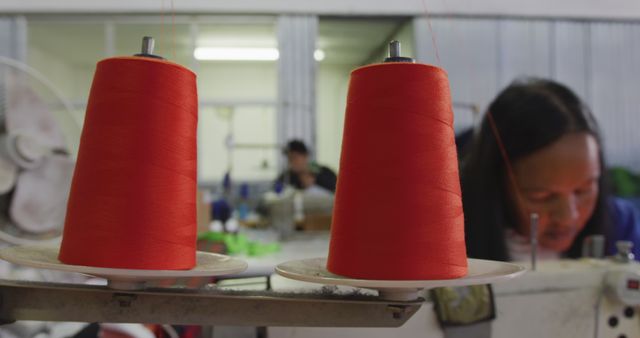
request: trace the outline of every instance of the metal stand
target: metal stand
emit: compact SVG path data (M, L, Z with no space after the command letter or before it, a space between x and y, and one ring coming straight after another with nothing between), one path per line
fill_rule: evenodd
M400 327L420 308L424 300L404 301L382 300L378 297L361 295L338 295L314 293L279 293L268 291L234 291L215 289L189 289L167 288L124 291L98 286L0 280L0 322L8 323L18 320L98 322L147 323L198 325L275 326L342 327Z

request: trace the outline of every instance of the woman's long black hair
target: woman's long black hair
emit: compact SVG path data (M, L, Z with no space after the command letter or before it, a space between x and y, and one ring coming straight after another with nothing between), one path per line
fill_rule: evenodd
M502 157L494 134L486 114L491 114L510 161L515 161L553 143L567 133L576 132L585 132L595 137L599 145L601 172L599 183L599 193L594 212L584 228L576 237L573 244L564 255L568 257L580 257L582 241L587 236L593 234L603 234L610 223L607 210L607 189L605 181L605 168L600 133L594 117L586 105L566 86L550 80L534 78L523 78L515 81L501 92L490 105L479 128L474 135L472 143L466 147L461 162L461 180L465 218L465 233L468 257L506 261L510 260L505 237L505 227L515 227L515 212L508 209L514 207L514 203L508 199L505 161Z

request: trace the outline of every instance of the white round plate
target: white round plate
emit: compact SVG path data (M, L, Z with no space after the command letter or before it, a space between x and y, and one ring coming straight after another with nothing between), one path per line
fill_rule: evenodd
M349 286L382 290L401 289L416 289L473 285L493 283L517 277L526 271L525 267L510 263L476 259L468 259L468 272L467 276L455 279L439 280L376 280L354 279L333 274L326 269L326 258L312 258L282 263L276 267L276 272L285 277L301 281L324 284Z
M143 288L146 281L177 278L217 276L238 273L244 271L247 267L247 263L242 260L219 254L197 251L196 256L196 266L189 270L154 270L107 268L64 264L58 260L59 247L49 246L16 246L0 249L0 258L9 262L30 267L80 273L108 279L110 287L118 289L136 289Z

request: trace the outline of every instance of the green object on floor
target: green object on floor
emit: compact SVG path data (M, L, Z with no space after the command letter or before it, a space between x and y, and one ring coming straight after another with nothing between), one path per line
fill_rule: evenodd
M228 254L245 254L256 257L262 256L280 251L280 245L277 243L262 243L254 241L249 241L245 235L241 234L214 232L209 231L201 234L198 236L198 240L201 240L215 242L223 242L227 249Z
M239 254L243 253L247 251L248 243L246 236L239 234L226 234L225 243L227 246L229 254Z
M227 234L219 232L215 232L209 231L200 234L197 239L199 240L203 240L213 242L224 242L225 235L227 235Z
M280 245L277 243L271 243L263 244L255 242L251 242L253 243L249 243L248 252L248 256L258 257L263 256L280 251Z

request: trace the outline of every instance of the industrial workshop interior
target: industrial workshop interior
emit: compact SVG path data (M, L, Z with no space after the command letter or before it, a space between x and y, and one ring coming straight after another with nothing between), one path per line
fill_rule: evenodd
M94 1L0 0L0 338L310 338L335 337L640 338L640 4L635 0L482 1L464 0L250 0L238 1L160 0Z

